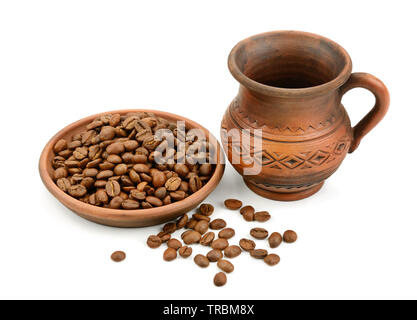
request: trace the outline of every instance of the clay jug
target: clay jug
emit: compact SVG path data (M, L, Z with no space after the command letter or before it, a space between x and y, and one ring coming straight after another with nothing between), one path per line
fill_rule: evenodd
M389 94L384 84L378 79L368 73L352 73L352 62L347 52L335 42L321 36L309 33L294 31L276 31L253 36L238 43L229 54L228 65L231 73L240 84L239 92L226 111L221 124L221 136L223 145L229 160L240 159L231 164L242 176L247 186L259 195L276 200L297 200L310 196L319 190L327 178L335 172L347 154L355 151L363 137L373 129L387 112L389 104ZM352 128L349 117L340 101L345 93L356 86L370 90L376 98L376 104L365 117ZM240 132L249 131L251 136L250 143L236 142L229 133L234 129ZM246 174L244 169L259 165L259 172ZM261 142L260 147L256 147L254 142L258 136Z

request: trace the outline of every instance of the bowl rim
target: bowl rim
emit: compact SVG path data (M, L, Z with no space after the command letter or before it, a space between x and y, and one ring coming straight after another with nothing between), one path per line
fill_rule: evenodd
M174 212L183 210L185 208L192 207L195 202L197 206L202 201L213 191L220 181L223 175L225 167L225 156L219 141L203 126L189 119L179 115L163 111L148 109L119 109L100 113L88 116L74 122L66 126L55 134L46 144L40 156L38 168L42 182L53 196L68 208L85 217L91 217L113 221L130 221L136 218L143 220L163 218ZM52 165L48 161L48 154L53 151L53 147L58 140L67 133L103 115L116 113L125 114L131 112L147 112L152 113L163 118L185 121L187 127L198 128L203 130L207 137L212 137L216 143L216 148L217 160L216 167L211 177L203 187L183 200L159 207L144 209L129 210L105 208L92 205L72 197L60 189L53 180L47 169Z

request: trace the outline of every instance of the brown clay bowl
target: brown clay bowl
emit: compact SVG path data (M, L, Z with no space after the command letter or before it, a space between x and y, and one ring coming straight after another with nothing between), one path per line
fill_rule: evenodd
M224 155L219 143L215 139L216 143L217 162L215 170L211 178L200 190L181 201L175 202L165 206L146 209L130 210L112 209L99 207L88 204L74 198L59 189L53 180L53 170L51 163L54 156L53 147L59 139L69 139L74 135L82 131L89 122L98 117L104 114L114 113L125 114L131 112L151 112L156 115L172 121L180 120L185 122L186 128L198 128L205 132L208 138L210 134L208 130L195 122L181 116L165 112L152 110L117 110L93 115L82 119L69 125L57 133L46 145L40 157L39 164L39 170L41 178L46 187L52 194L56 198L65 206L80 216L91 221L101 224L117 227L139 227L155 225L174 219L188 212L199 205L216 187L220 181L223 175L225 166Z

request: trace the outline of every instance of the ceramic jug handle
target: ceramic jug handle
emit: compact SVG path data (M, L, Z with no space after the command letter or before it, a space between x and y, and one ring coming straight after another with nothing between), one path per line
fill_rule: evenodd
M368 114L352 128L353 132L353 139L349 151L351 153L356 150L362 138L368 133L382 120L388 109L390 100L389 93L382 81L370 74L364 73L352 73L348 80L340 89L341 96L351 89L359 87L367 89L372 92L375 97L376 101L374 106Z

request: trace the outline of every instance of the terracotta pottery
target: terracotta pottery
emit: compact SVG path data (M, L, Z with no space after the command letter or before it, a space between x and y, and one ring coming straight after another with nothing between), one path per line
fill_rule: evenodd
M54 158L53 147L59 139L69 139L74 135L84 130L86 125L102 115L117 113L123 115L130 112L151 112L160 117L173 121L184 121L187 129L192 128L197 128L203 130L206 134L207 140L210 134L208 130L196 123L184 117L165 112L152 110L136 110L121 110L111 111L93 115L82 119L69 125L57 133L45 146L39 161L39 170L42 181L50 192L65 206L80 216L91 221L109 226L122 227L139 227L159 224L174 219L198 206L215 188L222 178L224 171L224 155L218 142L216 147L217 161L216 167L212 176L208 182L198 191L183 200L164 206L147 209L129 210L102 208L85 203L72 197L58 188L53 179L53 169L50 162ZM212 137L212 141L217 141Z
M241 174L248 187L259 195L276 200L297 200L310 196L319 190L327 178L339 167L347 152L351 153L357 148L362 138L384 117L389 105L389 94L383 83L372 75L365 73L352 73L352 64L349 55L341 46L330 40L315 34L293 31L276 31L257 35L239 42L231 51L228 61L229 70L240 84L239 92L226 111L222 123L222 142L230 162L233 156L241 159L232 166ZM375 95L376 102L373 108L357 125L352 128L349 118L341 102L344 93L355 87L367 88ZM252 129L262 129L262 141L261 148L255 148L254 143L237 145L229 134L231 129L238 129L241 135L243 129L251 129L251 136L260 136ZM244 169L252 166L256 163L262 167L258 174L244 175ZM254 161L251 165L244 161L251 157Z

